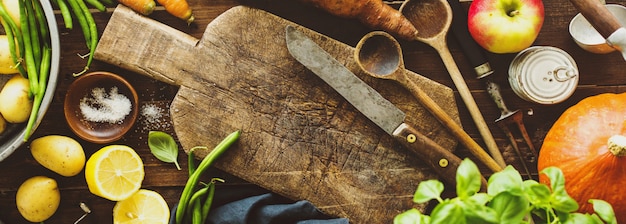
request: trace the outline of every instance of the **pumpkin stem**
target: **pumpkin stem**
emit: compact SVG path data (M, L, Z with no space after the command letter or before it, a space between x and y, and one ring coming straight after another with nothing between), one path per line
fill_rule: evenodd
M618 156L626 156L626 136L620 135L613 135L615 136L611 136L608 140L608 146L609 150L613 155Z

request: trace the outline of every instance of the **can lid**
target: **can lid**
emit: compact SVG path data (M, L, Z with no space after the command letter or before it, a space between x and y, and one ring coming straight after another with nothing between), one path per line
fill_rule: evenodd
M578 83L579 78L577 65L571 56L564 51L558 48L546 46L534 46L526 49L518 54L514 60L515 66L519 90L522 91L526 99L535 102L545 104L554 104L564 101L572 95Z

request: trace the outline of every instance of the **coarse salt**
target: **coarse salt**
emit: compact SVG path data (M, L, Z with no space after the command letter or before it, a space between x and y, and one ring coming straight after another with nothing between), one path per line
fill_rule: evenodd
M94 88L91 90L91 94L87 94L80 102L80 109L83 116L87 121L107 123L121 123L131 111L132 105L129 99L125 95L118 93L118 87L112 87L107 94L104 88Z

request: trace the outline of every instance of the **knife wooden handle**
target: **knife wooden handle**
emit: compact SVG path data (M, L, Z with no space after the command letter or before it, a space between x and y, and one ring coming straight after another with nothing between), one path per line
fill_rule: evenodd
M477 44L471 36L468 26L468 16L466 10L463 9L460 0L447 0L453 12L453 17L450 30L459 44L464 54L477 74L478 79L491 75L493 72L485 54L484 49Z
M575 7L590 23L604 38L607 38L622 26L615 16L608 10L602 2L595 0L570 0Z
M404 122L393 132L393 137L404 145L408 149L418 157L436 172L444 182L452 185L450 186L456 186L456 172L462 160L451 152L445 149L435 142L426 136ZM487 183L485 178L481 176L482 186L486 186Z

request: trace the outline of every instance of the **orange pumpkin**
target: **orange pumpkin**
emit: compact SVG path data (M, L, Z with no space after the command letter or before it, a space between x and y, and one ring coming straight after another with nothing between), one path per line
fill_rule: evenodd
M552 126L545 138L538 157L538 170L553 166L559 167L564 173L566 190L580 205L579 212L592 213L593 208L588 199L601 199L607 201L613 206L618 222L626 222L626 193L623 189L626 185L626 124L626 93L617 94L609 93L605 93L588 97L567 109ZM539 175L540 183L550 184L546 175Z

